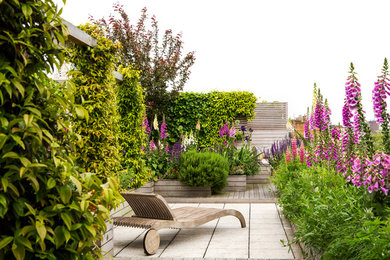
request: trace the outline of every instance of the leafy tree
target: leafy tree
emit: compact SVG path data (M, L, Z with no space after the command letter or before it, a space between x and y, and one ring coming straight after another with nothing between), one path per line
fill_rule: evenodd
M124 65L132 65L134 69L140 71L140 82L145 91L145 99L147 106L147 112L150 117L155 114L162 116L167 110L170 101L174 99L182 89L189 78L190 72L190 68L194 63L195 59L194 52L190 52L184 55L182 53L183 48L182 35L181 33L174 35L171 29L165 30L164 34L160 38L158 23L155 16L150 17L151 28L146 27L149 20L146 7L142 9L140 17L136 25L132 25L122 5L116 3L113 7L119 18L110 15L108 21L104 18L92 21L105 29L109 38L115 42L120 42L122 46L120 54Z

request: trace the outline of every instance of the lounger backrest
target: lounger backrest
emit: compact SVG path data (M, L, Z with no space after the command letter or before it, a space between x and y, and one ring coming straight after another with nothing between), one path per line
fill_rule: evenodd
M167 203L162 196L155 194L150 194L130 192L131 193L120 193L128 203L134 212L136 217L165 220L175 220L174 216L172 212Z

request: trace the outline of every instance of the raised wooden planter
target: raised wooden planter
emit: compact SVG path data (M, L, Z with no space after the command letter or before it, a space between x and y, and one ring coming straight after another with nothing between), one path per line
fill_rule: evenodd
M248 175L246 181L247 179L247 184L265 184L270 182L270 174L261 174L257 175Z
M230 192L241 191L245 191L247 182L246 175L229 175L228 178L227 186L221 191L224 192Z
M164 197L206 197L211 196L211 188L209 187L192 187L185 184L177 180L160 180L154 184L154 193L161 195Z
M145 185L135 190L135 192L146 193L154 193L154 187L155 183L152 181L150 182L149 182Z

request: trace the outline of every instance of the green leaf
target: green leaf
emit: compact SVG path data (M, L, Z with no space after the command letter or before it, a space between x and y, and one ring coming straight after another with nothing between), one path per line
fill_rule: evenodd
M55 187L56 185L56 181L52 178L50 177L47 182L46 187L47 185L47 189L51 189Z
M57 226L54 231L55 233L55 239L56 249L58 249L65 241L65 236L63 230L63 226Z
M19 237L16 237L17 242L22 245L26 247L32 251L33 249L31 243L27 238L21 236L17 236Z
M13 237L11 236L10 236L3 238L0 242L0 249L4 248L6 246L13 241Z
M71 235L69 231L63 226L62 229L63 227L63 231L65 238L66 242L68 242L71 237Z
M45 241L44 240L46 236L46 232L47 233L45 225L42 222L38 221L37 221L35 226L41 240L41 241Z
M24 107L31 112L39 117L41 117L41 112L37 109L33 107Z
M22 246L15 243L15 240L12 247L12 251L14 255L17 260L23 260L25 256L25 247Z
M94 238L96 235L96 231L93 227L89 225L85 225L84 227L93 235Z
M25 204L31 213L31 214L35 216L36 214L36 212L34 208L32 208L32 206L25 202Z
M25 150L25 146L22 140L21 141L21 137L16 135L11 134L12 139L18 144Z
M20 83L19 81L14 80L12 81L14 85L18 90L24 99L25 88L24 90L24 88ZM22 57L24 57L23 54Z
M27 225L29 226L24 226L21 231L22 235L24 236L29 233L34 231L35 229L33 225Z
M60 215L66 226L67 226L68 230L71 230L72 224L72 219L69 215L68 213L61 213Z
M0 134L0 151L6 142L8 138L8 136L4 134Z
M19 158L19 155L17 153L13 152L9 152L5 154L5 156L4 154L2 158L11 158L15 159Z
M82 119L85 117L84 110L83 108L78 106L79 107L75 107L75 110L78 117Z
M70 175L70 180L74 183L80 195L81 195L82 190L82 186L81 184L75 177L71 176Z
M25 17L28 18L31 16L32 12L32 7L31 9L30 5L26 4L22 4L22 11Z
M67 185L65 185L58 188L58 189L61 201L65 204L67 204L69 201L72 195L72 191L71 188Z
M8 180L7 176L5 176L1 178L2 188L3 186L4 192L7 192L8 184Z

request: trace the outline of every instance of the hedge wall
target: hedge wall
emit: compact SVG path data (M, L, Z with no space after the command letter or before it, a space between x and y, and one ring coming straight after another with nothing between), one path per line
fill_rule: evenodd
M191 132L196 133L196 125L199 120L201 127L198 133L198 142L201 147L207 147L213 145L219 135L219 128L227 121L231 122L238 117L247 117L250 121L254 116L254 110L256 106L256 98L253 93L242 91L222 92L215 91L208 93L199 93L187 92L181 93L177 99L172 103L167 116L167 120L169 135L169 141L173 143L179 139L182 132L187 133ZM182 130L179 129L181 125Z
M75 149L71 140L76 137L71 122L77 114L86 116L81 107L74 105L74 85L59 86L46 77L54 66L60 67L64 58L62 49L52 41L64 43L64 28L53 1L23 1L2 0L0 4L0 123L0 259L97 259L100 253L95 242L100 240L106 228L105 221L109 216L109 209L114 204L117 181L108 177L109 183L104 184L92 173L80 174L70 152Z

